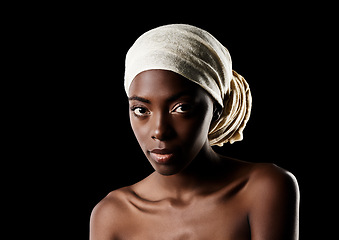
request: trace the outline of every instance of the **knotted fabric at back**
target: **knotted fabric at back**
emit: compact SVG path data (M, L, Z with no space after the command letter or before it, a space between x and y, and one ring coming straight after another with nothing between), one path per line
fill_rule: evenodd
M125 88L127 95L131 84L136 75L144 71L155 69L169 70L181 75L205 89L222 108L221 116L211 124L209 135L210 144L220 146L228 142L232 143L243 139L243 131L249 118L251 109L252 101L250 90L248 84L242 76L232 70L232 63L230 55L227 49L215 38L207 32L201 29L190 25L182 24L173 24L159 27L151 30L140 36L129 50L126 56L125 69Z

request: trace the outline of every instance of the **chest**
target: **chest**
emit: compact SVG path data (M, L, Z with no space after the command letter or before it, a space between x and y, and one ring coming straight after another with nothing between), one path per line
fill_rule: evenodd
M175 240L188 240L192 239L197 240L201 239L228 240L234 239L241 240L250 239L249 230L246 211L240 202L234 201L222 201L214 199L205 199L186 204L170 200L159 203L153 203L135 205L130 223L131 224L127 239L146 239L150 240L154 239Z

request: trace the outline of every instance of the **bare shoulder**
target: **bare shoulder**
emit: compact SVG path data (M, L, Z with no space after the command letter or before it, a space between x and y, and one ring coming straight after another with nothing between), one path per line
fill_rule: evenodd
M293 174L284 169L279 167L274 164L266 163L258 163L254 164L250 173L249 182L251 189L253 189L253 194L259 190L264 190L268 193L280 192L289 191L297 193L298 191L298 185L297 180Z
M129 208L128 201L128 196L130 192L130 187L126 187L111 192L96 205L92 211L91 215L90 224L90 240L103 239L116 239L117 229L120 229L125 221L128 217Z
M249 175L249 179L246 193L247 195L248 217L251 230L252 239L298 239L299 225L299 189L297 181L294 175L287 171L273 164L255 164L254 163Z
M123 206L126 205L126 201L129 190L129 186L124 188L118 189L111 192L97 204L94 208L92 212L91 217L104 217L107 215L112 217L112 213L116 214L123 210Z
M296 177L288 171L272 163L256 163L243 161L236 159L228 158L228 160L235 168L236 175L242 178L245 177L247 180L247 189L254 193L259 189L262 188L274 190L281 187L293 189L298 191L298 185Z

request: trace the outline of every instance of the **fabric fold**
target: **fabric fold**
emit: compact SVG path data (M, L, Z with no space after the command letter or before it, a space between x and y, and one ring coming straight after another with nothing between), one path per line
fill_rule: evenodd
M233 70L233 77L231 81L230 88L231 88L230 95L224 98L225 103L220 118L214 122L211 126L209 134L210 145L216 145L221 146L225 143L230 142L231 144L237 141L241 141L243 138L243 131L250 116L251 109L252 103L252 99L250 89L248 84L243 77Z

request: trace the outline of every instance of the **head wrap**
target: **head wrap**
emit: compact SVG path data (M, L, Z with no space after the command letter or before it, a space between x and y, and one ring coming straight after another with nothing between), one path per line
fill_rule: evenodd
M251 109L252 101L250 90L248 85L244 78L232 70L232 63L230 55L228 51L219 41L206 31L190 25L182 24L173 24L159 27L151 30L140 36L129 50L126 56L125 69L125 90L128 95L130 85L135 77L143 71L155 69L169 70L181 75L205 89L222 108L221 116L211 124L208 137L211 145L216 145L221 146L225 143L239 141L243 139L243 130L249 118Z

